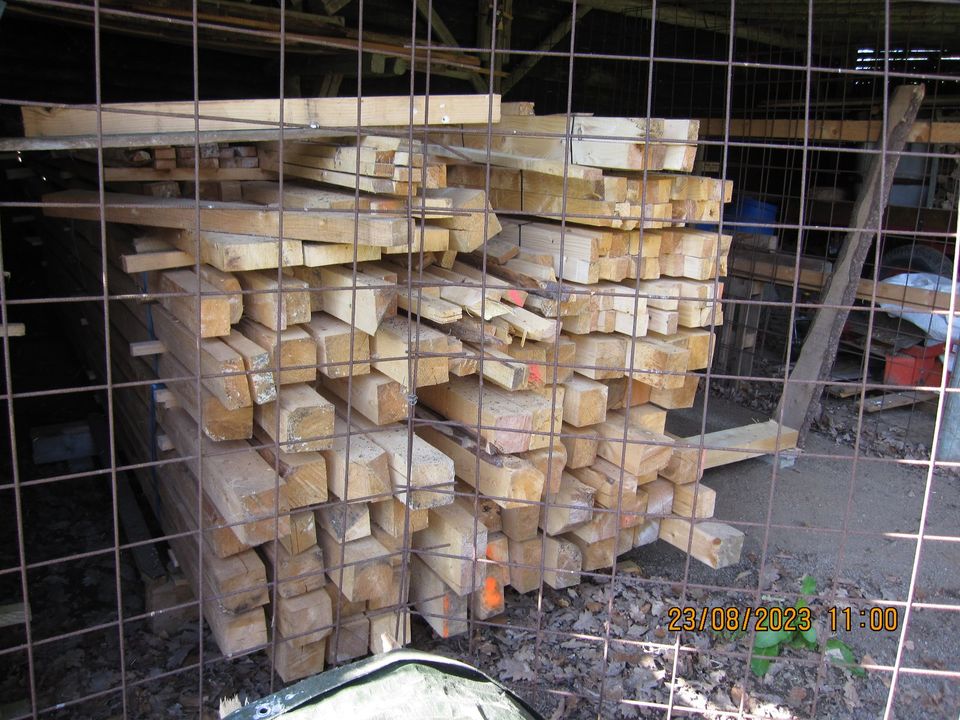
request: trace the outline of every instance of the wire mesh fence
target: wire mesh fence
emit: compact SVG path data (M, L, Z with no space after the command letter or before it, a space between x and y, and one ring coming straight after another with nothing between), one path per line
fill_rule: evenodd
M8 518L0 548L0 717L215 717L222 697L256 698L323 669L404 643L463 659L498 677L546 717L947 718L958 714L956 472L954 341L958 163L956 6L916 2L478 2L296 1L279 6L229 2L39 2L9 2L0 16L4 179L0 196L4 457L0 488Z

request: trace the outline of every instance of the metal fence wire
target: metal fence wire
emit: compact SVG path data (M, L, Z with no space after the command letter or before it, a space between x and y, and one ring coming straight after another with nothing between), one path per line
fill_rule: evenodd
M522 0L291 0L285 3L230 0L12 0L0 4L0 328L3 332L0 579L0 718L210 718L316 672L403 644L462 659L496 677L548 718L955 718L960 714L957 381L954 365L960 160L960 6L952 2L888 1Z

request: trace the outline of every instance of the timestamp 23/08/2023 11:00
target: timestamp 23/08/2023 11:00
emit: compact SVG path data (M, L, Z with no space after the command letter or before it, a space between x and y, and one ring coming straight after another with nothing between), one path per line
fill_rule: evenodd
M751 629L751 622L757 631L807 631L812 627L814 618L810 607L751 606L739 607L685 607L673 606L668 609L668 632L686 631L745 632ZM856 628L879 632L896 632L899 627L899 613L896 607L873 606L868 608L859 608L830 606L824 610L830 632L851 631Z

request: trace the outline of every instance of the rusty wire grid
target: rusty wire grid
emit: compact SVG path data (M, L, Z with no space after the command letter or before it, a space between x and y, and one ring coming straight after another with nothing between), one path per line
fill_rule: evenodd
M957 283L957 172L951 175L953 208L936 207L939 168L958 167L958 142L913 143L898 154L925 174L907 180L926 197L905 220L881 217L863 278L872 290L848 305L823 302L804 274L814 259L825 274L846 231L856 182L874 158L886 158L889 100L898 85L924 83L923 121L951 123L959 117L960 47L949 29L960 25L960 7L884 1L806 2L584 2L528 3L494 0L466 13L452 1L289 3L249 24L200 0L178 5L27 0L9 3L0 19L0 41L9 22L63 24L90 46L77 52L92 91L83 106L96 112L96 133L71 139L71 149L96 151L96 178L82 177L51 144L0 141L4 169L33 168L28 184L9 172L0 197L0 271L0 319L57 317L55 353L74 343L76 357L91 373L32 370L18 338L2 335L7 462L0 483L8 520L0 569L0 603L24 603L29 616L0 639L0 717L212 717L222 695L257 697L284 686L274 666L281 634L225 658L204 627L207 608L247 589L212 597L202 581L196 598L177 601L165 611L196 611L182 642L150 632L142 582L131 569L134 554L185 538L197 542L196 573L204 570L204 537L252 521L270 522L274 552L297 512L281 504L280 440L213 451L198 420L195 453L157 450L156 391L160 385L187 387L202 418L205 381L249 374L200 371L136 378L118 371L117 358L129 351L114 340L111 319L123 304L194 298L199 328L202 298L236 296L234 291L159 292L137 276L125 290L111 282L108 210L148 210L152 203L107 200L105 150L142 144L142 137L103 132L113 96L164 99L164 87L126 87L139 79L104 59L102 47L126 31L138 39L155 33L184 48L190 71L176 93L194 106L188 115L147 113L192 120L194 130L171 135L168 144L192 146L192 233L202 231L201 145L218 140L202 123L201 101L224 96L203 73L233 47L249 49L268 68L248 95L279 98L277 119L234 135L238 142L278 141L279 198L292 178L284 170L284 140L348 137L358 146L366 134L360 102L354 128L305 126L284 118L284 99L309 95L291 73L337 52L340 96L409 95L409 124L375 132L479 164L490 196L495 139L507 136L574 141L571 116L588 113L648 120L644 148L651 148L650 119L703 118L695 173L733 181L735 194L773 207L774 216L757 219L721 213L710 230L734 236L729 277L713 273L711 303L727 315L722 325L711 315L713 364L698 372L700 401L668 416L668 430L693 438L692 451L752 449L710 444L708 432L761 419L782 421L776 400L789 384L811 383L850 392L848 399L829 398L804 447L703 477L717 493L716 518L746 534L744 554L733 567L713 570L663 541L633 549L610 567L581 571L581 586L559 591L546 584L542 532L538 566L510 559L509 567L539 572L538 588L506 594L506 613L490 620L469 616L462 636L440 640L419 620L408 637L400 611L418 612L407 596L414 557L470 560L472 594L479 591L476 569L493 561L440 547L413 548L409 507L395 552L398 597L368 612L394 617L399 641L462 658L501 678L548 717L863 718L956 717L960 706L960 668L949 650L959 633L956 457L941 457L957 422L946 359L937 373L907 385L878 376L878 356L923 332L897 319L878 350L873 328L889 321L877 295L888 245L940 247ZM482 394L472 423L426 411L416 395L420 360L448 356L422 348L421 303L441 286L477 289L485 318L494 275L485 246L476 260L480 281L439 283L423 276L428 203L408 182L404 210L363 208L358 180L352 210L290 208L279 202L275 281L283 289L285 220L353 218L352 258L343 264L358 274L361 217L402 217L419 248L407 243L405 280L380 285L404 296L408 353L377 359L407 363L406 472L391 490L327 503L346 516L352 505L411 494L416 432L425 428L506 431L485 418ZM500 93L505 101L534 100L538 113L567 116L563 134L499 130L492 96L484 123L458 131L486 149L483 162L452 145L443 128L417 122L414 100L457 92ZM261 450L274 457L272 504L236 522L207 523L203 458ZM37 467L29 456L29 431L75 406L98 407L106 426L102 456L90 467ZM123 488L136 486L140 504L147 507L160 470L194 473L196 530L131 537L123 526ZM809 381L789 377L812 315L821 309L847 310L862 328L858 340L843 349L858 373ZM812 649L781 648L772 670L755 671L765 658L747 611L798 604L811 607L819 636ZM493 209L498 214L559 224L559 277L546 299L610 295L562 279L569 228L615 217L569 210L565 192L558 212ZM48 263L63 263L46 285L19 283L29 223L39 223ZM77 106L76 93L40 87L27 96L5 74L0 108ZM557 440L581 437L553 421L563 403L556 383L545 386L551 429L521 431L544 438L550 467ZM630 416L624 412L617 501L592 512L615 516L617 548L629 513L623 494ZM635 332L622 367L552 357L542 364L554 379L568 369L635 373ZM473 504L473 537L480 533L484 500L544 509L546 502L444 488ZM813 128L866 117L874 143L823 137ZM888 413L868 414L869 396L926 392L927 401ZM389 429L358 430L347 400L344 431L322 437L345 439L345 465L359 440ZM67 203L40 195L81 183L98 193L94 203ZM275 566L267 578L267 628L277 629L281 580ZM71 542L72 505L98 515L84 543ZM787 136L744 133L738 121L794 121ZM448 16L458 29L475 20L485 28L472 43L458 43L435 19ZM746 246L745 236L775 240L785 274L770 283L768 246ZM348 615L338 593L327 643L335 656ZM957 308L954 294L923 311L947 320L947 349ZM303 31L309 10L344 18L328 30ZM346 364L347 396L353 385L353 361L283 366L283 370L323 370ZM94 221L38 219L55 209L92 211ZM355 325L359 287L310 285L310 292L348 292ZM391 58L402 71L389 78L370 70L371 56ZM625 283L616 297L639 307L651 296ZM699 628L670 630L670 614L688 610ZM325 575L338 588L351 565L327 561ZM733 627L715 628L715 607L735 609ZM567 31L538 47L534 19L544 35L556 24ZM494 356L477 353L477 384L490 385L483 368ZM743 344L737 322L752 322L753 345ZM574 163L567 152L560 176L566 190ZM234 202L222 212L263 209L251 202ZM460 615L431 612L432 620L460 622ZM732 277L755 293L731 294ZM278 291L242 288L243 299ZM483 447L476 443L474 473L480 475ZM70 603L69 622L56 610L60 601ZM275 413L272 436L281 438L281 418ZM830 637L855 653L848 661ZM483 210L484 236L495 218ZM382 27L401 15L405 27ZM194 367L204 366L198 341Z

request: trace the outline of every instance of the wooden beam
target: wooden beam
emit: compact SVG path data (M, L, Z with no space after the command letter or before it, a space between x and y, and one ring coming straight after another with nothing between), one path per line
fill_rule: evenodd
M578 21L591 11L590 7L579 4L575 16L573 12L554 28L541 42L537 47L533 49L533 54L525 55L523 59L502 82L501 89L502 93L506 94L537 65L544 53L551 51L558 43L570 33L573 23Z
M871 120L853 120L849 119L827 120L810 120L807 124L799 119L729 119L729 137L734 138L748 138L801 140L805 138L811 141L865 143L878 142L882 128L882 120L878 118ZM960 143L960 122L920 120L915 122L907 134L906 143L952 144ZM728 121L724 118L701 119L701 136L725 136Z
M102 113L86 107L53 107L25 106L21 108L25 137L52 137L101 134L188 132L218 130L253 130L279 127L282 103L279 99L202 100L196 108L193 101L103 104ZM500 97L493 95L491 116L491 97L485 95L430 95L428 104L426 96L394 96L351 98L288 98L283 100L283 123L292 127L316 126L348 128L376 126L408 126L412 121L415 126L498 122L500 117Z
M852 227L845 240L831 277L821 300L823 306L818 311L803 344L800 355L785 385L776 414L784 424L798 429L801 444L812 422L820 414L820 397L836 357L841 332L849 314L849 307L855 298L864 262L871 247L892 187L895 172L909 133L925 94L925 85L902 85L896 89L887 111L888 134L884 154L874 156L854 210Z

